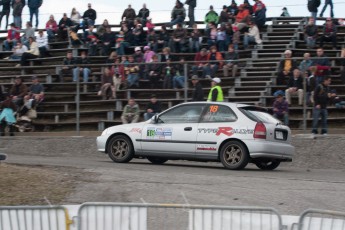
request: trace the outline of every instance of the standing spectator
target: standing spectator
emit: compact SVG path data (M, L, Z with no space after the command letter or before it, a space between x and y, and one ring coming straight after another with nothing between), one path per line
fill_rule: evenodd
M53 15L50 15L49 19L46 24L46 28L45 26L48 36L48 40L51 41L55 38L55 34L57 33L58 27L57 22L55 20Z
M248 22L249 28L248 33L245 33L243 42L244 48L244 49L248 49L249 44L251 43L255 43L257 45L261 45L262 43L262 41L260 37L260 32L258 28L252 21Z
M28 90L27 86L23 83L23 81L21 77L16 77L14 83L11 88L10 90L10 94L13 102L17 107L18 108L23 104L23 100L25 95L27 95L28 91Z
M43 30L39 30L39 33L37 37L36 38L36 42L39 49L40 57L42 58L51 56L49 52L48 51L49 47L48 43L48 39L46 35L44 35Z
M200 48L200 42L201 34L197 27L197 24L194 24L193 27L193 29L190 35L189 42L189 51L190 53L194 53L199 52Z
M32 24L34 23L32 23L34 14L36 18L36 23L35 27L37 28L39 23L39 19L38 21L39 15L39 9L41 6L43 2L43 0L28 0L28 4L30 15L30 23Z
M308 0L307 6L309 11L310 13L311 11L311 16L314 20L315 24L316 24L317 17L318 7L320 6L321 2L321 0Z
M85 32L85 39L86 45L88 48L89 57L90 56L95 56L97 55L97 51L98 47L99 37L97 33L95 32L94 31L94 26L89 26L88 30L89 31Z
M161 30L158 35L157 42L157 49L164 48L164 47L168 47L169 45L170 37L169 33L168 33L165 25L164 24L161 28Z
M201 83L200 84L199 79L197 75L193 75L191 79L192 81L192 83L194 87L192 97L192 101L204 101L204 94Z
M131 54L128 59L128 64L126 68L125 66L125 71L127 75L127 86L128 88L139 87L139 75L138 77L139 70L139 66L134 62L134 58Z
M222 27L223 26L227 23L228 23L230 19L230 15L228 11L228 7L225 5L224 5L219 17L219 23Z
M131 4L129 4L127 9L125 9L123 13L121 18L122 20L122 22L126 22L129 29L132 29L134 25L134 21L136 17L136 13L134 9L132 8Z
M70 18L73 24L73 25L75 32L77 32L79 28L80 24L80 19L82 18L80 14L76 9L77 8L73 7L71 13Z
M144 119L145 121L150 119L155 115L161 112L162 108L161 109L161 104L157 99L156 95L154 94L152 95L151 96L150 101L147 106L146 108L146 112L144 114Z
M244 0L243 5L245 10L246 8L248 10L250 15L253 15L254 12L253 7L249 2L248 0Z
M222 68L223 64L223 58L222 54L218 51L216 46L212 46L211 48L210 46L210 51L208 55L209 64L208 62L209 70L209 75L214 77L216 74L219 68Z
M188 12L189 22L189 26L187 27L191 28L192 28L192 27L195 23L194 10L197 5L197 1L195 0L186 0L185 4L188 5Z
M58 27L58 35L59 41L66 41L68 37L68 28L74 25L70 18L68 18L66 13L64 13L62 18L59 22Z
M238 8L238 12L236 16L235 17L235 25L239 28L237 29L241 30L246 27L251 17L250 15L251 15L248 9L245 8L244 4L241 4Z
M277 81L277 85L287 85L288 79L289 81L290 76L292 76L292 71L297 68L297 63L296 61L292 59L292 54L291 50L286 50L284 53L284 59L280 61L278 68L278 74Z
M29 38L31 37L35 37L35 30L32 26L31 22L27 22L26 25L26 29L24 29L24 34L21 38L22 43L28 47L29 49Z
M184 88L185 86L185 81L186 77L184 75L184 67L185 61L184 57L181 57L179 61L179 63L175 64L172 81L173 81L173 88L175 89L180 88Z
M317 71L315 75L317 84L319 84L323 82L323 77L326 75L330 74L330 68L331 64L327 56L325 54L324 56L324 51L322 48L318 48L317 51L317 56L313 61L313 66L315 66L317 67Z
M219 84L221 83L221 79L216 77L217 78L212 78L211 83L211 87L210 92L209 92L207 101L213 101L222 102L224 101L222 88L221 88Z
M141 24L144 25L146 25L146 23L150 15L150 11L147 7L145 3L144 2L142 9L139 10L137 17L141 20Z
M281 90L279 90L274 93L275 98L276 98L273 103L273 116L278 119L281 120L281 119L283 120L283 124L287 126L289 125L289 118L288 114L289 110L289 106L285 99L284 98L284 92Z
M44 99L44 86L40 83L38 78L36 77L38 76L34 76L30 79L32 79L32 83L30 87L29 88L28 98L30 99L34 99L36 103L36 105L43 101Z
M186 29L183 28L181 23L177 23L177 26L172 35L172 45L173 49L172 49L175 53L179 53L184 52L184 44L186 43L187 33Z
M232 21L232 23L233 23L238 12L238 9L237 4L235 0L232 0L232 1L229 7L228 6L228 11L230 15L230 17Z
M14 23L11 23L10 26L11 26L9 30L8 31L6 40L4 41L4 45L5 51L9 51L16 47L17 42L20 41L20 32L18 27L16 27Z
M123 124L132 123L137 123L139 119L140 113L139 105L135 102L134 98L130 98L128 101L128 103L124 108L123 112L121 116L121 119Z
M237 76L236 75L238 69L238 65L237 61L239 57L237 52L235 52L233 45L229 45L228 48L228 52L225 53L225 63L223 67L224 77L228 77L229 75L229 71L231 68L232 72L232 76L233 78Z
M83 51L80 56L81 56L80 58L76 60L77 67L73 69L73 81L75 82L79 76L81 71L82 74L83 72L83 82L86 83L88 82L89 78L89 76L91 72L90 68L87 66L91 63L90 62L87 56L85 51ZM83 66L78 66L81 65Z
M204 19L206 26L207 30L209 25L212 21L217 28L217 26L219 20L219 16L214 10L213 6L211 5L210 4L209 11L205 16L205 21Z
M323 8L320 14L320 17L323 17L323 15L328 5L330 6L330 17L332 18L334 17L333 8L333 0L325 0L325 3Z
M95 21L97 17L97 13L96 12L92 7L91 3L88 3L88 10L85 11L82 17L83 19L83 32L85 32L86 28L90 27L88 26L93 26L95 25Z
M304 39L306 43L308 49L316 47L315 46L316 41L318 34L318 29L313 18L309 18L308 23L305 27L304 30Z
M76 64L76 60L73 56L71 51L68 51L66 56L63 61L63 65L60 71L59 72L59 79L57 79L61 82L64 82L64 78L63 80L64 75L68 74L73 75L73 69L74 69Z
M161 77L162 70L162 66L159 62L158 64L158 59L157 55L153 55L152 57L152 61L151 63L147 65L147 71L149 78L150 83L151 85L151 89L155 89L159 88L158 85L159 80Z
M7 29L8 25L8 21L10 13L11 4L11 0L2 0L0 3L2 6L2 10L0 14L0 29L1 27L1 23L4 16L6 16L6 24L5 29Z
M28 50L26 46L21 43L21 41L18 41L16 46L15 46L13 50L13 54L9 57L9 59L16 60L21 59L22 54Z
M5 100L1 102L0 109L1 110L0 117L0 136L5 136L5 127L8 126L9 126L9 128L10 136L14 136L14 131L15 129L14 124L16 121L15 116L14 118L14 113L17 109L15 104L12 101L10 95L6 94L5 96Z
M293 95L297 94L298 96L298 105L301 106L303 105L303 80L301 76L301 73L299 69L294 69L293 72L293 76L291 76L288 82L287 88L285 91L286 98L289 105L291 105L291 95Z
M312 133L314 134L318 134L318 125L320 114L321 116L321 121L322 125L321 134L326 135L327 135L328 130L327 129L327 117L328 115L327 106L329 102L330 94L329 86L331 82L331 78L332 77L328 76L324 78L322 83L317 85L317 86L314 92L314 101L313 116Z
M323 28L323 33L320 40L320 47L323 48L323 44L325 41L328 42L332 42L333 49L336 50L337 46L336 40L337 28L335 24L333 22L332 18L328 18L327 17L326 22Z
M263 1L258 0L254 0L255 2L254 7L253 5L254 17L255 15L254 19L255 23L260 29L263 28L266 22L266 7L264 3L261 2Z
M186 15L185 9L182 3L178 0L177 0L175 6L172 11L171 14L171 22L166 25L172 28L172 26L177 24L178 23L183 23L185 19Z
M110 54L111 50L111 48L115 46L115 40L116 36L114 32L112 32L110 27L109 25L106 29L105 33L100 37L102 49L102 55L104 56L108 56Z
M38 58L40 54L39 49L34 37L30 37L29 39L30 49L22 54L21 60L20 63L16 67L24 66L28 66L29 64L29 59L34 59Z
M194 75L198 75L198 71L201 70L202 72L202 78L205 78L207 74L208 75L210 74L210 70L208 65L209 59L209 57L207 53L207 49L205 48L203 48L199 51L201 52L196 53L194 60L194 64L192 68L193 74Z
M23 8L25 5L25 0L23 5L21 0L15 0L12 6L13 10L12 15L13 13L13 20L16 27L21 28L22 26L22 12Z

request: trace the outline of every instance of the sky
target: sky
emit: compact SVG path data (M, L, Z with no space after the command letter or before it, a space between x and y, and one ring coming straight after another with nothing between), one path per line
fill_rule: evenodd
M43 28L51 13L54 15L56 20L59 21L65 12L70 15L71 10L74 6L82 15L87 8L87 4L91 3L93 8L97 11L98 14L96 24L101 24L105 18L112 24L119 24L121 15L130 3L137 13L142 8L142 4L146 2L148 10L149 8L154 22L166 22L170 20L170 14L176 0L144 0L140 1L136 0L43 0L43 4L40 9L40 21L39 28ZM272 17L280 15L284 6L287 7L291 16L309 16L310 14L306 8L307 0L263 0L267 8L267 17ZM196 20L203 20L205 15L208 11L211 2L216 10L219 14L223 5L229 5L232 0L216 0L215 2L207 0L197 0L197 6L195 10L195 14ZM333 0L335 17L345 17L344 13L345 9L345 0ZM29 19L28 13L28 7L26 6L23 11L23 23ZM325 0L321 0L321 5L319 8L319 13L321 10ZM329 6L324 15L325 16L329 16ZM243 3L243 0L236 0L237 4ZM254 0L248 0L253 6ZM3 20L1 28L4 28L4 18ZM10 16L10 22L12 22L12 16Z

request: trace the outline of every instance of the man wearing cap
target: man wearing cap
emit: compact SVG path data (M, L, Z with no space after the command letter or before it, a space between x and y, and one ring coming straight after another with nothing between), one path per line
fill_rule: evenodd
M320 40L320 47L323 48L324 41L325 42L332 42L333 49L336 50L337 46L336 37L337 32L337 28L335 24L333 23L332 18L327 18L326 22L324 25L323 29L323 33Z
M150 99L150 101L147 106L146 111L144 114L144 119L145 121L148 120L156 114L160 113L162 109L161 108L161 104L157 99L155 94L153 94Z
M281 90L279 90L274 93L275 99L275 100L273 103L273 116L278 119L283 119L284 125L288 126L289 122L288 113L289 109L289 105L288 104L284 98L284 92Z
M211 89L209 93L207 101L213 101L222 102L224 101L222 87L221 89L220 85L221 79L217 77L211 80Z
M192 83L194 87L192 97L192 101L204 101L204 94L201 83L200 84L199 79L197 75L193 75L191 79L192 81Z

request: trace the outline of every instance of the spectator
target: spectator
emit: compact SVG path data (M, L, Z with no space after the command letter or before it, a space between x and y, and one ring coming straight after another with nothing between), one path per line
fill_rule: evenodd
M116 98L116 92L121 89L120 88L124 79L123 80L124 74L124 68L120 63L120 58L116 58L115 63L115 64L112 68L113 77L114 91L115 91L113 96Z
M163 82L163 89L167 89L171 88L172 80L174 74L175 68L171 63L171 61L170 59L166 59L166 63L162 69L162 73L164 77ZM156 82L156 86L158 83L159 82Z
M123 112L121 116L121 119L123 124L132 123L137 123L139 119L140 114L140 110L138 105L135 101L134 98L130 98L127 105L124 108Z
M12 23L10 24L11 28L8 30L8 34L6 40L4 41L4 45L5 51L9 51L15 47L16 47L17 42L20 41L20 35L19 28L14 25L16 24Z
M14 132L15 128L14 125L16 121L15 116L14 118L14 113L17 109L15 104L12 101L11 96L6 94L5 96L5 100L1 102L0 109L1 110L0 117L0 136L5 136L5 127L8 126L9 126L9 128L10 136L14 136Z
M330 105L334 105L337 109L345 109L345 101L337 95L336 90L331 90L330 93Z
M313 105L314 103L314 91L316 87L316 77L315 75L317 71L317 67L315 66L311 66L310 69L310 74L306 80L307 88L306 86L307 92L307 104L309 105Z
M125 48L130 46L133 45L134 39L132 31L126 26L124 26L123 29L123 39L121 43L120 41L119 48L118 46L117 51L118 55L125 55ZM117 40L119 38L118 36Z
M98 47L99 37L97 33L95 32L94 31L94 26L89 26L88 30L89 31L85 32L85 40L86 46L88 49L89 56L95 56L97 55Z
M262 9L266 9L266 7L264 3L260 0L254 0L255 4L253 6L253 12L254 14L258 11Z
M21 59L22 54L28 50L26 46L21 43L21 41L18 41L16 46L15 46L13 50L13 54L9 57L9 59L16 60Z
M189 22L189 26L187 27L192 28L195 23L194 10L197 5L197 0L186 0L185 4L189 5L188 6L188 12Z
M262 41L260 37L260 33L258 28L252 21L248 22L249 28L248 33L245 33L243 42L244 48L244 49L248 49L249 44L251 43L255 43L257 45L261 45L262 43Z
M101 87L99 92L98 93L99 96L102 96L102 100L114 99L115 97L115 88L114 83L113 74L112 70L108 68L104 68L103 73L101 79Z
M135 46L139 46L143 44L144 43L143 39L144 35L144 32L141 24L136 20L135 21L134 20L135 24L133 31L132 30L134 41L133 45Z
M166 48L163 48L161 56L161 58L160 62L167 62L167 60L169 60L174 61L174 57L171 54L171 49L168 47L164 47Z
M189 52L191 53L195 53L200 51L200 44L201 34L197 27L197 24L194 24L193 27L193 29L190 35L189 42Z
M49 47L48 43L48 39L46 35L44 35L43 30L39 30L39 33L37 37L36 38L36 42L39 49L40 57L42 58L51 56L49 52L48 51Z
M273 116L278 119L281 120L283 120L283 124L287 126L289 125L289 118L288 114L289 110L289 106L285 99L284 98L284 92L281 90L279 90L274 93L275 98L276 98L273 103Z
M1 27L1 23L4 16L6 16L6 20L5 29L7 29L8 25L8 21L10 12L11 4L11 0L3 0L1 1L2 9L2 10L0 14L0 29Z
M316 47L315 46L316 41L318 34L318 29L313 18L309 18L308 23L305 27L304 30L304 39L306 43L308 49Z
M36 76L33 76L32 79L32 83L30 87L29 88L28 99L34 99L36 103L36 105L43 101L44 99L44 86L41 84Z
M195 56L194 60L194 64L192 68L193 74L194 75L198 75L198 71L201 70L202 72L202 78L204 78L211 73L208 72L210 72L208 64L209 60L209 55L208 57L207 50L204 48L202 48Z
M232 43L236 52L238 51L238 45L240 41L240 32L237 26L233 25L232 28L233 32Z
M10 91L10 95L14 104L19 108L23 103L24 96L27 95L28 91L28 90L27 86L23 83L23 81L21 77L16 77L14 83L11 88Z
M36 18L36 23L35 27L37 28L39 23L39 19L38 21L39 15L39 9L41 6L43 2L43 0L28 0L28 4L30 15L30 23L32 24L34 14Z
M149 30L147 35L146 42L146 44L151 48L149 49L153 50L156 54L158 50L157 40L157 36L154 30L152 29L153 30Z
M40 54L39 49L34 37L30 37L29 39L30 49L22 54L21 60L20 63L16 67L24 66L28 66L29 64L29 59L34 59L38 58Z
M160 30L157 40L157 49L164 48L164 47L168 47L169 45L170 36L166 29L166 27L164 24L161 28L161 32Z
M283 7L282 10L282 14L279 16L284 17L291 17L289 13L287 8L285 7Z
M150 17L148 17L145 24L146 27L149 31L154 29L155 27L155 26L152 21L152 18Z
M144 114L144 119L145 121L150 119L155 115L161 112L162 108L161 109L161 104L157 99L156 95L154 94L152 95L151 96L150 101L147 106L146 108L146 112Z
M73 7L71 13L70 18L72 22L74 29L75 27L75 32L77 32L79 28L80 24L80 19L82 18L80 14L76 9L77 8Z
M223 26L227 23L229 22L230 18L230 13L228 11L228 7L225 5L224 5L219 17L219 23L222 27Z
M323 28L323 33L320 40L320 47L323 48L323 43L326 42L332 42L333 49L336 50L337 46L336 40L337 28L334 24L331 18L327 18L326 22Z
M181 23L176 23L177 26L172 35L172 49L175 53L179 53L184 52L184 46L186 42L187 37L187 33L186 29L183 28Z
M125 71L127 75L127 86L128 88L139 87L139 75L138 77L139 70L139 66L134 62L134 58L133 56L129 56L128 59L128 64L126 68L125 66Z
M79 77L81 71L83 74L83 82L86 83L88 82L89 78L89 76L91 72L90 68L87 66L91 63L90 62L87 56L85 51L83 51L80 56L82 56L78 59L76 59L76 61L77 67L73 69L73 80L74 82L77 81L78 76ZM82 66L79 66L80 65Z
M57 22L55 20L53 15L50 15L49 19L46 24L46 29L48 36L48 40L51 41L55 38L55 34L57 33L58 27Z
M328 114L327 110L327 106L329 102L330 94L329 86L331 82L331 77L328 76L324 78L322 83L317 85L317 86L314 92L314 101L313 116L312 133L314 134L318 134L318 125L320 114L321 116L321 123L322 125L321 134L326 135L327 135L328 130L327 129L327 118Z
M140 47L135 47L135 53L133 55L135 64L136 63L144 63L144 54L142 52ZM145 71L145 65L141 64L140 66L139 64L139 76L140 80L141 78L145 78L146 80Z
M323 15L328 5L330 6L330 17L332 18L334 17L333 8L333 1L331 0L325 0L325 3L323 8L320 14L320 17L323 17Z
M211 46L210 49L210 51L208 55L209 64L208 62L209 70L209 74L207 74L214 77L220 67L221 69L223 65L223 58L222 54L218 51L217 50L216 46Z
M59 22L58 27L58 35L59 41L66 41L68 37L68 28L72 26L73 26L73 24L70 18L68 18L66 13L64 13L62 18Z
M250 16L249 10L245 8L244 4L241 4L238 8L238 12L235 18L235 24L238 28L238 30L241 30L246 27L251 17Z
M321 2L320 0L308 0L307 6L309 11L310 13L311 11L311 16L314 20L315 24L316 24L318 8L320 6Z
M31 22L27 22L26 25L26 29L23 30L24 34L21 38L22 43L28 47L28 49L30 45L29 44L29 38L31 37L35 37L35 30L32 26Z
M216 77L217 78L212 78L211 83L211 87L210 92L209 92L207 101L213 101L222 102L224 101L223 97L223 93L222 89L219 84L221 83L221 79Z
M228 11L230 15L230 17L232 21L232 23L233 23L238 12L238 9L237 4L235 0L232 0L232 1L229 7L228 6Z
M144 49L144 62L147 63L152 62L152 58L155 54L155 52L151 50L149 46L145 46Z
M162 65L159 63L158 62L158 57L157 55L153 55L152 57L152 61L151 63L147 65L147 71L149 78L149 79L151 85L151 89L155 89L159 88L158 85L159 80L161 76L162 69Z
M266 22L266 7L264 3L261 2L263 1L258 0L254 0L255 2L254 7L253 5L254 17L255 15L254 20L255 23L260 29L263 28Z
M293 76L291 76L288 82L287 88L285 91L286 98L289 105L291 105L291 95L293 95L297 94L298 96L298 105L301 106L303 105L303 80L301 76L301 73L299 69L294 69L293 72Z
M186 78L184 74L184 67L185 61L184 57L181 57L179 61L179 63L175 64L175 69L174 67L172 82L173 80L173 88L175 89L180 88L184 88L185 86L185 80Z
M185 9L182 3L178 0L177 0L175 6L172 11L171 14L171 22L166 25L172 28L172 26L177 24L178 23L183 23L185 19L186 15Z
M97 33L100 38L106 31L106 28L111 26L109 24L109 23L107 19L104 19L103 23L97 27Z
M209 47L216 45L217 41L217 33L218 33L216 24L214 23L216 22L211 22L209 23L208 24L208 28L206 32L207 38L208 38L207 42Z
M192 83L194 87L192 97L192 101L204 101L204 94L201 83L200 84L199 79L197 75L193 75L191 79L192 81Z
M210 4L209 11L205 16L205 19L206 29L208 29L208 27L212 21L214 24L216 28L219 20L219 16L214 10L213 6L211 5Z
M93 26L95 25L95 21L97 17L97 13L96 12L92 7L91 3L88 3L88 10L85 11L82 17L83 21L82 22L82 27L84 34L87 27L88 28L89 26Z
M129 4L127 9L125 9L123 13L121 18L123 22L126 22L129 29L132 29L134 25L134 21L136 17L136 13L134 9L131 6L131 4Z
M100 38L102 49L102 55L104 56L108 56L110 54L111 50L111 48L115 46L115 40L116 36L114 32L112 32L110 26L107 26L105 32Z
M285 58L284 59L280 61L278 68L278 74L277 81L277 85L287 85L287 83L289 79L292 75L292 71L297 68L297 62L290 57L292 57L292 53L291 50L286 50L284 53Z
M13 13L13 19L15 26L19 28L19 30L22 26L22 11L25 5L25 0L24 1L24 5L21 0L15 0L12 6L13 10L12 15Z
M142 9L140 9L137 16L140 20L142 25L146 25L146 23L150 15L150 10L146 8L148 7L146 5L144 2Z
M59 79L57 79L61 82L64 82L64 78L63 80L64 75L68 74L73 75L73 69L74 69L76 64L76 60L73 56L71 51L68 51L66 56L63 61L63 65L60 71L59 72Z
M243 5L245 10L246 8L251 16L252 15L253 15L254 12L253 7L249 2L248 0L244 0Z
M236 75L238 69L238 65L237 60L239 59L238 54L239 53L235 52L234 47L233 45L229 45L228 48L228 52L225 53L225 63L223 67L224 77L228 77L229 75L229 71L231 68L232 72L232 76L233 78L237 76Z
M330 68L331 64L327 56L324 55L324 51L322 48L318 48L317 51L317 56L313 61L313 65L317 67L317 71L315 75L317 84L319 84L323 82L323 77L326 75L330 74Z
M226 35L225 26L221 26L221 27L217 29L217 45L218 49L220 52L224 52L226 49Z
M303 75L306 74L305 76L309 75L308 74L307 72L308 72L310 67L311 67L313 63L310 59L310 53L304 53L303 58L303 60L301 61L299 66L298 67L299 71L300 69Z

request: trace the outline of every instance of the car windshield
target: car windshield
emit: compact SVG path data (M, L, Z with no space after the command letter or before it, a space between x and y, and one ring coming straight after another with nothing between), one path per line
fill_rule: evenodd
M239 110L249 118L252 120L257 122L270 123L274 124L281 123L281 121L280 121L268 113L266 109L259 107L250 106L246 107L240 107Z

